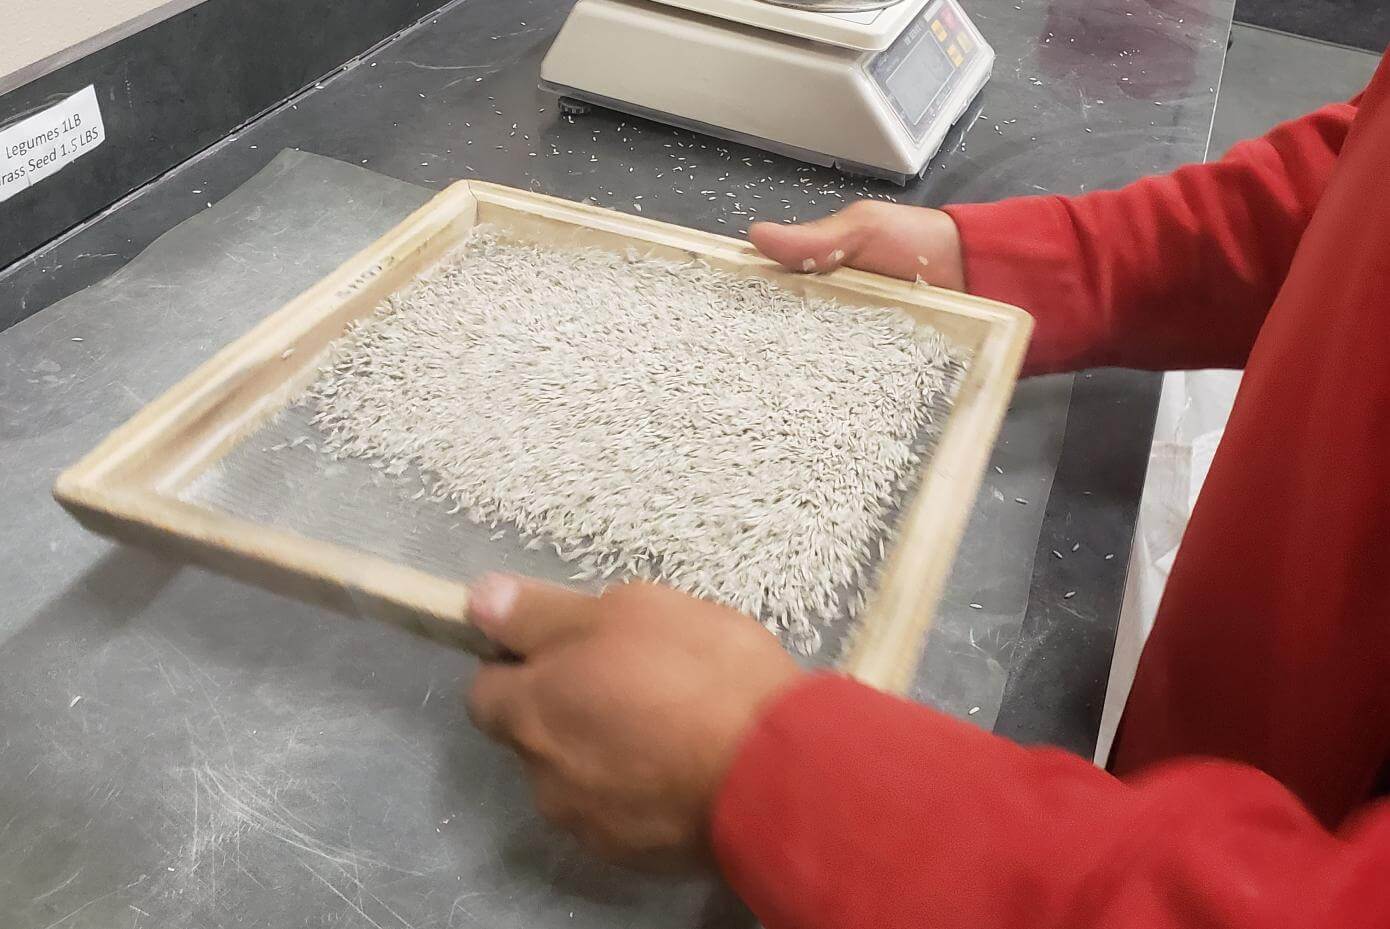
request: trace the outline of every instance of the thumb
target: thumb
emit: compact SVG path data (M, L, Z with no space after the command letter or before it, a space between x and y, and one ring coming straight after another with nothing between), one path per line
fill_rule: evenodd
M791 270L824 272L842 265L910 281L920 277L928 283L957 290L965 289L959 233L952 218L942 211L898 204L861 200L824 219L801 225L754 224L749 230L750 240L763 254Z
M749 229L749 238L753 245L766 256L790 270L806 272L828 271L838 267L858 251L866 230L855 210L845 210L812 222L792 225L763 222L753 223Z
M592 624L597 616L596 598L555 585L503 574L488 574L471 586L469 608L470 618L487 637L509 652L524 658L572 636Z

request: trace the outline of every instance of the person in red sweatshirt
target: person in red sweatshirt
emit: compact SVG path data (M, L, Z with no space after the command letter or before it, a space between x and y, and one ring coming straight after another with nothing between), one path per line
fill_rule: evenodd
M1082 198L1040 197L935 211L867 202L805 227L754 226L753 242L789 269L843 251L845 264L911 279L927 255L931 282L1025 306L1038 321L1028 373L1111 365L1154 369L1244 367L1244 383L1176 562L1127 706L1108 773L1056 749L1026 749L924 708L829 674L804 674L751 619L664 589L632 584L592 597L505 576L480 583L471 612L484 631L521 657L520 663L484 667L474 680L469 707L479 727L519 752L543 812L609 857L652 864L709 858L769 929L936 927L1390 927L1390 805L1381 802L1390 751L1390 69L1383 61L1371 85L1352 103L1330 106L1237 147L1224 159Z

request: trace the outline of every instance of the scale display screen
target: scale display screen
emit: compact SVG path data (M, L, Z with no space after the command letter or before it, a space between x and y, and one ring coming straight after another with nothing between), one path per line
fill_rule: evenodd
M920 140L942 112L962 74L980 53L980 42L972 27L947 0L940 0L928 6L891 46L870 61L868 71L914 139Z

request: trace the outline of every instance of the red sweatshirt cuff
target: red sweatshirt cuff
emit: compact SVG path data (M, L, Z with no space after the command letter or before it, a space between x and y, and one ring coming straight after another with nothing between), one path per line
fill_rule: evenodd
M1074 369L1092 364L1101 335L1099 319L1087 318L1084 308L1088 305L1077 260L1079 245L1061 197L1021 197L996 203L944 206L958 227L962 243L965 281L967 292L1021 307L1035 318L1035 331L1024 368L1025 376Z
M961 794L962 772L995 772L989 765L1001 754L1022 751L982 731L921 706L877 692L841 676L815 675L777 698L745 740L717 798L712 825L714 852L726 879L768 927L901 925L901 900L884 889L921 885L923 857L934 858L933 842L960 847L961 837L949 821L972 818L970 796ZM953 884L953 895L969 891ZM905 784L904 767L913 773Z

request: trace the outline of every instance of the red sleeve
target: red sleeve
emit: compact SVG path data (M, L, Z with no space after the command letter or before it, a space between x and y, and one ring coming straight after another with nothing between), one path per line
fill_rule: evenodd
M1054 750L1025 749L920 706L875 692L842 678L818 675L778 699L745 742L718 799L712 828L716 854L727 879L768 929L1019 929L1196 927L1242 929L1386 926L1390 915L1390 809L1370 809L1342 836L1329 835L1279 784L1255 770L1213 760L1171 763L1138 780L1123 783L1079 758Z
M1263 138L1239 144L1223 160L1141 180L1123 189L1069 198L1054 196L1019 198L998 203L945 207L961 230L967 287L971 292L1024 307L1036 318L1036 332L1026 371L1036 373L1106 365L1159 369L1242 366L1263 320L1283 280L1303 232L1325 188L1358 107L1356 102L1329 106L1276 128Z

